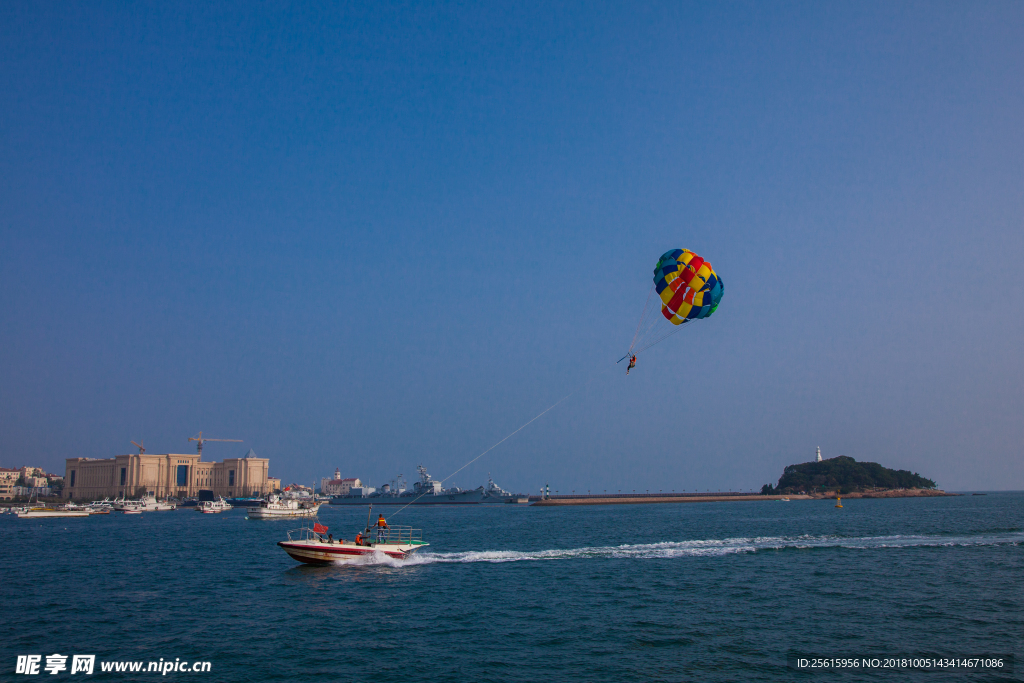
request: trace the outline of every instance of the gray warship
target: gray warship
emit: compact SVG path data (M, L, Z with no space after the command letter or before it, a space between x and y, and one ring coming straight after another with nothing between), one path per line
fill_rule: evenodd
M446 505L479 504L485 499L485 488L481 486L475 489L467 490L456 487L445 489L440 481L433 479L422 465L417 467L420 478L409 491L405 486L404 481L400 475L394 484L385 484L378 490L364 488L358 489L358 493L332 497L329 501L331 505Z
M483 489L483 496L480 504L506 504L522 502L526 496L522 494L514 494L504 490L493 482L489 473L487 485Z

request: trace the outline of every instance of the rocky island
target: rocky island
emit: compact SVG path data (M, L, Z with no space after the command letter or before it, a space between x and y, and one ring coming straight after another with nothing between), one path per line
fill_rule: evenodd
M953 495L937 489L935 482L920 475L906 470L893 470L873 462L858 462L854 458L842 455L834 458L787 466L776 486L765 484L761 490L762 495L794 495L801 494L813 497L835 497L837 493L850 498L938 496Z

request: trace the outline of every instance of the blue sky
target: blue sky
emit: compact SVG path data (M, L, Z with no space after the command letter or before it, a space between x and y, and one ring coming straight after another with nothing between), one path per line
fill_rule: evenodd
M572 397L447 483L475 487L488 475L514 490L745 489L776 481L786 464L842 454L920 472L949 489L1024 489L1024 365L1022 361L1024 158L1024 8L1018 3L361 4L123 4L6 3L0 14L0 393L0 465L38 464L62 472L65 457L111 457L143 437L150 452L188 452L192 434L244 439L244 444L210 444L206 459L236 456L251 447L285 480L310 482L336 468L377 485L420 464L442 478L572 390ZM615 362L628 347L658 255L679 246L707 257L724 280L726 294L716 315L643 354L629 378Z

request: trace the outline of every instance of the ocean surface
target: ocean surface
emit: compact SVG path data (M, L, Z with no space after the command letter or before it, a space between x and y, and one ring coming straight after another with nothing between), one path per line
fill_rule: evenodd
M241 508L216 516L186 511L33 521L0 515L1 680L392 681L495 681L1022 680L1024 676L1024 493L945 498L846 500L840 511L832 501L744 502L561 507L516 506L406 509L390 521L422 528L430 547L412 562L381 561L354 566L309 567L297 564L276 545L299 520L249 521ZM801 672L786 667L790 654L840 657L1011 654L1018 660L1013 674L893 671ZM98 661L210 661L209 673L111 673L14 675L16 655L95 654ZM351 538L366 522L366 509L323 506L320 518L336 537Z

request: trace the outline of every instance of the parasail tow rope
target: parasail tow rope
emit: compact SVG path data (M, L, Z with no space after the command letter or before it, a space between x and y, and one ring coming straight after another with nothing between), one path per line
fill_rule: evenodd
M513 436L576 393L587 386L592 381L600 368L600 365L591 373L589 378L585 382L539 413L531 419L482 452L446 477L441 480L442 482L448 480ZM391 515L393 517L414 503L420 498L428 494L430 491L425 491Z

